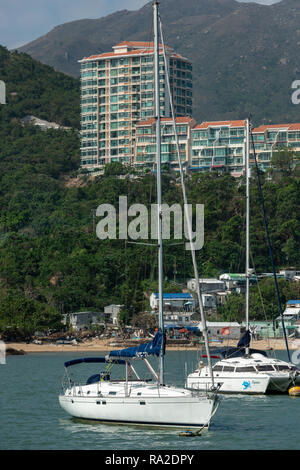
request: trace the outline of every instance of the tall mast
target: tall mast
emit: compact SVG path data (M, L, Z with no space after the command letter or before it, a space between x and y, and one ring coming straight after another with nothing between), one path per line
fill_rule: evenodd
M154 67L155 89L155 110L156 132L156 143L157 165L157 203L158 225L158 279L159 301L159 327L161 331L164 335L163 308L163 256L162 233L162 216L161 207L162 203L161 186L161 136L160 113L159 78L159 34L158 11L158 1L153 1L153 8L154 38ZM160 353L160 357L159 380L160 384L164 384L164 337L163 335L162 347Z
M246 144L245 161L246 183L246 254L245 267L246 289L246 300L245 304L246 312L246 331L250 330L249 329L249 269L250 247L250 240L249 236L250 230L250 200L249 173L250 169L249 158L249 119L246 119ZM247 345L246 350L246 355L250 354L249 353L249 348Z
M209 346L209 340L206 320L200 288L200 283L195 251L194 242L193 244L192 227L188 207L188 203L185 185L184 176L181 159L180 160L179 142L176 127L176 121L169 78L168 75L168 66L165 53L164 41L161 22L159 17L159 19L161 40L163 49L165 70L167 74L167 85L170 98L170 105L173 124L176 146L181 183L184 205L184 210L186 218L189 238L190 242L193 265L196 283L196 289L202 325L202 331L205 341L205 345L208 363L208 365L212 380L212 390L214 387L214 377Z

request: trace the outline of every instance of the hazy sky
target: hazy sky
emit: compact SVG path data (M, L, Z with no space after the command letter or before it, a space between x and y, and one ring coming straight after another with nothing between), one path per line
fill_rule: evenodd
M18 47L27 43L47 33L55 26L74 20L86 18L100 18L121 9L135 10L146 4L150 0L0 0L0 44L10 49ZM256 0L257 3L275 3L280 0Z

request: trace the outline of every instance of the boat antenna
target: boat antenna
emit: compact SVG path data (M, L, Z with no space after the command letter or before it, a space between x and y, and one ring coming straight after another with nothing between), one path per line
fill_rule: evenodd
M153 14L154 36L154 67L155 89L155 112L156 136L157 186L157 211L158 223L157 227L158 231L158 280L159 302L159 328L161 329L162 337L162 342L159 359L159 383L163 385L164 383L164 330L163 307L163 255L162 232L162 208L161 169L161 134L160 111L159 66L159 35L158 12L159 1L153 1Z
M178 162L179 167L184 206L185 216L187 222L187 226L192 258L194 272L196 284L196 290L202 326L202 331L205 342L205 346L208 364L212 381L212 389L214 389L214 378L210 353L209 346L208 332L202 298L200 290L200 284L198 268L196 258L195 250L192 233L192 228L188 206L184 176L180 154L178 135L177 133L175 116L168 71L168 64L166 58L164 39L162 29L161 17L159 17L160 30L163 52L165 72L170 103L170 107L175 139Z
M276 271L274 259L273 255L273 251L269 232L268 221L265 209L264 199L263 195L260 175L255 148L254 139L252 129L252 125L250 125L251 133L250 131L251 137L251 143L254 156L255 165L257 176L259 195L262 207L265 227L268 245L271 262L276 291L278 304L282 325L282 329L283 329L286 348L288 356L289 362L291 362L290 352L289 349L286 331L282 309L279 290Z

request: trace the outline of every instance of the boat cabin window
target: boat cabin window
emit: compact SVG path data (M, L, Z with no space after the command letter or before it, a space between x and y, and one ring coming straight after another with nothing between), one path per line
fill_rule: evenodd
M223 368L223 372L232 372L236 369L234 367L230 366L224 366Z
M269 365L258 365L256 366L258 371L274 371L274 370L273 366Z
M237 367L235 371L238 372L256 372L256 369L252 366L247 366L245 367Z
M117 392L115 391L111 391L110 390L109 395L116 395Z
M275 368L279 371L289 370L289 367L286 365L276 365Z
M216 364L213 368L213 369L215 372L219 372L223 370L223 366L217 365Z

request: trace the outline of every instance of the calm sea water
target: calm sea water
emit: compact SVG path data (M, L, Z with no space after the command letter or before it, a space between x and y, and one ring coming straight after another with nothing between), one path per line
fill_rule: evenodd
M220 406L208 431L203 431L200 437L185 438L178 435L178 430L151 429L132 426L93 424L75 421L60 408L58 401L65 361L76 357L101 355L106 353L75 353L46 353L7 357L5 365L0 365L0 378L1 382L0 397L1 408L0 419L0 450L7 450L170 450L237 450L258 449L262 450L281 449L295 450L300 448L300 398L294 398L287 395L267 396L222 396ZM196 352L172 352L167 353L166 365L167 371L166 382L182 386L186 362L188 371L193 370L197 359ZM286 353L279 351L275 356L286 360ZM96 371L89 368L86 375Z

